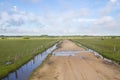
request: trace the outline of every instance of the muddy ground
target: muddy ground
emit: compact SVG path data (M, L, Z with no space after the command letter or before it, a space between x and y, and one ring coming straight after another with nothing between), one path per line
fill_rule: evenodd
M101 59L94 56L92 52L80 52L82 53L78 53L74 56L52 56L46 61L44 65L36 70L33 74L30 80L120 80L120 67L118 66L112 65L114 64L107 63ZM82 49L84 48L78 46L74 43L68 40L63 40L63 41L60 45L60 47L56 50L55 51L55 52L66 51L74 51L78 50L85 51L85 49Z

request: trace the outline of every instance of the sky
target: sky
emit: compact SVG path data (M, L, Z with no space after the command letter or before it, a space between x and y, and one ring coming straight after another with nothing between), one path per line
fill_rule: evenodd
M120 0L0 0L0 35L113 35L120 36Z

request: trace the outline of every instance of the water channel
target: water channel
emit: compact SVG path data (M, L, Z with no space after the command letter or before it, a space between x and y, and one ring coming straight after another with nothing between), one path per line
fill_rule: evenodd
M55 45L50 48L49 48L45 51L44 52L37 55L32 59L28 62L15 71L11 73L7 74L9 75L2 79L3 80L27 80L30 76L34 69L35 69L39 66L40 66L41 63L47 58L48 54L53 53L51 52L57 48L56 44L57 45L56 43Z

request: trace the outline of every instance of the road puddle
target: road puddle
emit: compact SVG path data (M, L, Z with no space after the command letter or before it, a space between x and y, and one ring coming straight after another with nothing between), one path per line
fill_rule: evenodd
M55 56L75 56L75 54L80 53L87 52L88 53L92 51L86 50L75 50L73 51L63 51L53 52L52 55Z
M109 63L109 64L113 63L114 64L119 65L119 63L117 63L109 59L105 58L97 52L91 49L87 48L85 50L81 50L67 51L62 51L54 52L53 51L52 56L76 56L76 54L80 53L84 53L84 52L88 54L92 54L97 58L98 58L102 59L105 63ZM80 59L85 59L85 57L84 56L80 56Z

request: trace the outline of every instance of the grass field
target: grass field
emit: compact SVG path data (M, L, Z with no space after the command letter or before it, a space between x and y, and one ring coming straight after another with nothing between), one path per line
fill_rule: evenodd
M15 70L15 69L19 67L23 64L25 63L37 54L43 51L57 42L59 40L53 39L0 39L0 78L4 77L6 75L10 72Z
M96 39L92 38L94 39L74 39L73 41L77 42L78 43L82 44L82 45L92 49L98 52L103 56L110 59L115 61L120 62L120 39Z

